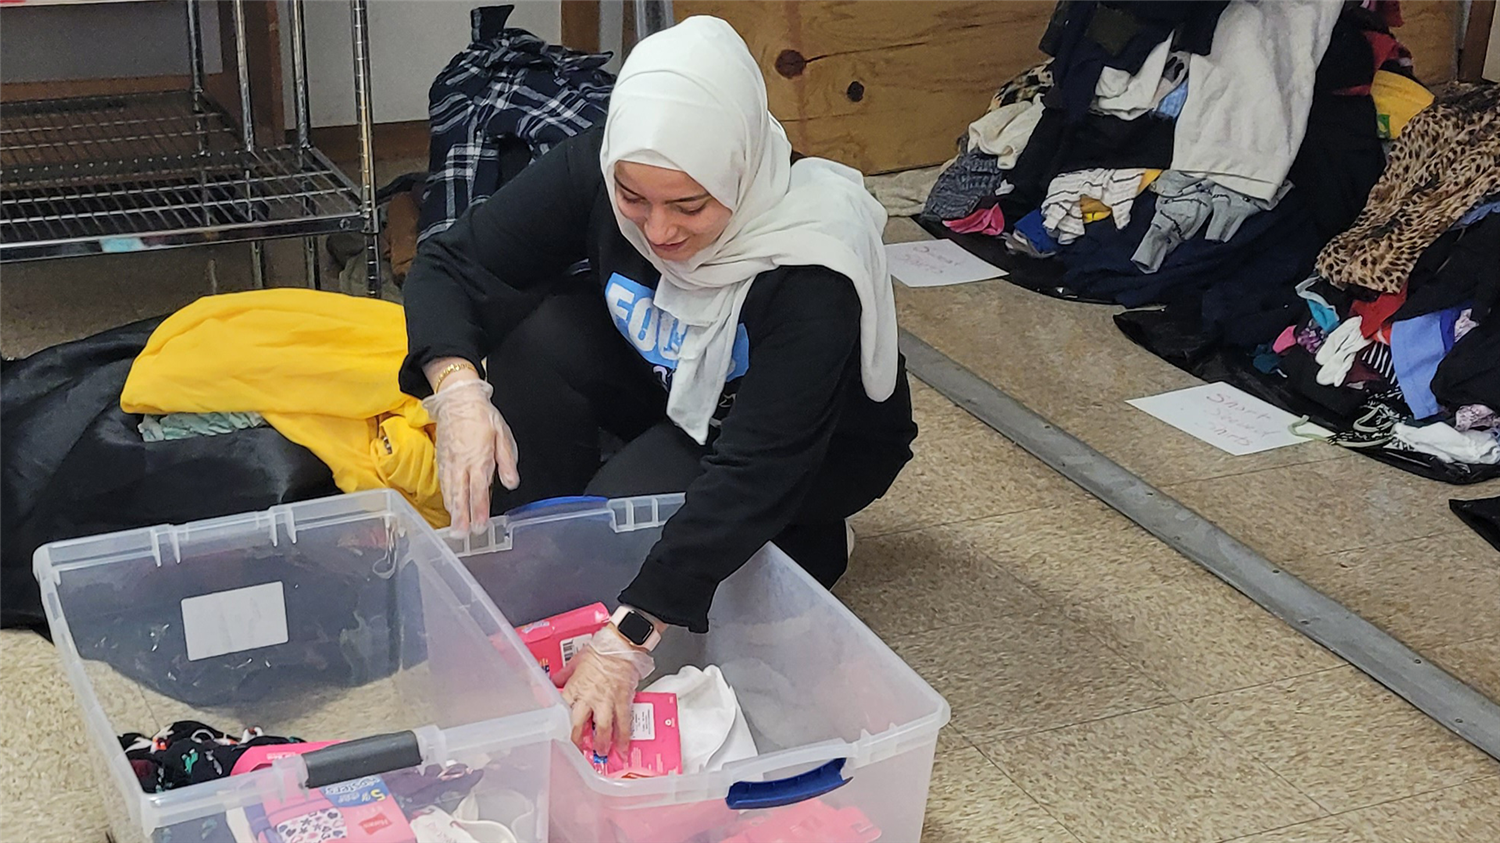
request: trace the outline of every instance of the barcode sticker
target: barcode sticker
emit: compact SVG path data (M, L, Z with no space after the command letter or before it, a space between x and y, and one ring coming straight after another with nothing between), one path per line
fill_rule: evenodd
M193 661L268 646L283 644L289 640L283 588L281 581L186 598L181 601L182 622L188 660Z
M654 704L647 702L637 702L632 704L632 712L631 737L632 741L651 741L655 740Z
M562 640L560 646L561 654L564 665L575 657L593 637L592 633Z

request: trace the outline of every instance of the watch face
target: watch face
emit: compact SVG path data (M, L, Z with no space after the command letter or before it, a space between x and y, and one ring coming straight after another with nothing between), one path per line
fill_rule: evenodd
M654 630L654 626L651 621L636 612L630 612L625 614L618 624L619 631L627 640L638 646L643 646Z

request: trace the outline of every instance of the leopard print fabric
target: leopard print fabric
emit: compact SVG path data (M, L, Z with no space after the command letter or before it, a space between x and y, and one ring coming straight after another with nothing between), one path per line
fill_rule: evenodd
M994 111L1004 106L1020 102L1030 102L1038 96L1046 93L1053 85L1053 79L1050 67L1051 60L1049 59L1024 71L1004 84L993 96L987 111Z
M1370 193L1364 209L1351 228L1331 240L1318 255L1317 271L1340 287L1355 286L1386 294L1401 291L1420 255L1470 208L1500 188L1500 85L1453 85L1411 120L1394 146L1385 172Z

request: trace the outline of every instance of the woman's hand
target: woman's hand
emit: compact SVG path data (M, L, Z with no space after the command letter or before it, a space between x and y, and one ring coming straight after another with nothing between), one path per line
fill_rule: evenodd
M631 645L611 624L596 633L585 648L567 664L559 678L565 682L561 695L571 708L572 729L571 740L580 746L591 723L593 728L593 749L599 755L609 755L612 748L623 754L629 750L631 740L632 702L640 682L654 670L654 661L648 653Z
M477 531L488 526L491 484L497 472L506 489L515 489L519 483L516 444L508 425L490 400L494 389L475 373L464 378L450 377L435 394L422 402L436 425L436 455L439 480L445 507L458 531Z

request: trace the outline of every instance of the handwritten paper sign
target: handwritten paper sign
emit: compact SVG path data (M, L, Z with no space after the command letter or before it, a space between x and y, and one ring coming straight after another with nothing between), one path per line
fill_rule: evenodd
M886 246L889 268L892 275L908 287L930 287L951 285L1004 277L1007 273L977 258L952 241L935 240L891 245Z
M1191 435L1235 456L1241 456L1301 443L1311 436L1328 437L1330 432L1309 424L1299 424L1297 429L1301 436L1293 433L1291 428L1299 418L1227 384L1211 383L1200 386L1155 396L1130 400L1129 404Z

